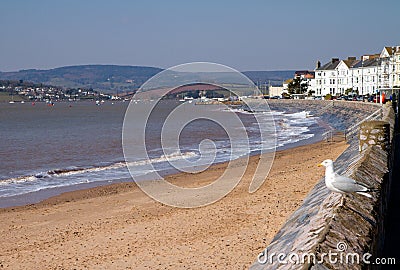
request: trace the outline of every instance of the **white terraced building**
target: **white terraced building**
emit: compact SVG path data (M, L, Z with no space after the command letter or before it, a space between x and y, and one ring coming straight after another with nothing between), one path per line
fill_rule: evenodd
M400 46L394 47L385 47L380 54L368 55L364 55L358 60L354 57L349 57L345 60L341 60L334 58L329 62L321 66L319 61L315 70L315 82L309 84L315 96L324 96L328 94L337 96L346 94L346 90L357 92L361 95L372 94L378 89L387 88L400 87Z

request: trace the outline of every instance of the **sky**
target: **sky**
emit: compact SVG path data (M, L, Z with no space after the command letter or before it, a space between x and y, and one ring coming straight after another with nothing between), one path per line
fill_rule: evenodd
M343 58L365 54L379 53L384 46L400 45L398 14L400 10L400 1L396 0L346 0L324 1L304 0L300 1L280 0L273 1L263 0L238 1L234 0L204 0L200 1L158 0L116 0L112 1L98 0L87 1L77 0L1 0L0 5L0 71L13 71L23 69L47 69L64 66L88 64L105 64L151 66L165 68L184 63L202 61L224 64L241 71L252 70L271 70L314 69L316 61L327 62L333 57Z

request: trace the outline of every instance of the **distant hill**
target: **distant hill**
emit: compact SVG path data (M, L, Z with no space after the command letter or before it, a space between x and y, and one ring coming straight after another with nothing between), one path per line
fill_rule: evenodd
M120 92L130 92L140 87L143 83L156 74L163 70L163 69L153 67L135 66L101 65L82 65L78 66L69 66L45 70L39 70L35 69L23 70L12 72L0 72L0 80L20 80L57 86L68 88L91 88L98 91L102 91L111 93ZM247 71L243 73L256 83L266 83L270 82L273 85L280 84L287 79L293 77L294 71L289 70L287 71Z
M131 66L105 65L81 65L79 66L70 66L57 68L46 70L28 69L30 70L22 70L15 72L0 72L0 79L7 80L22 80L69 88L76 88L80 87L85 88L92 88L96 90L111 92L122 91L131 91L138 88L142 84L151 77L163 70L162 69L153 67Z

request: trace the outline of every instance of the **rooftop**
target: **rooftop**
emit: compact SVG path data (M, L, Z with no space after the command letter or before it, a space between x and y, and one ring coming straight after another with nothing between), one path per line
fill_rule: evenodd
M316 69L317 70L334 70L338 65L340 63L339 58L331 58L333 59L329 62Z

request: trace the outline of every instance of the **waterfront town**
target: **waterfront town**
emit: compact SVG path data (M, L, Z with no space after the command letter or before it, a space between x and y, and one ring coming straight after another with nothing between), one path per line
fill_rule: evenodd
M64 100L70 101L87 100L101 100L116 99L116 97L112 95L101 93L92 89L72 88L65 89L61 87L28 82L24 82L23 80L16 81L4 80L0 80L0 101L9 101L9 103L30 101L39 102L41 101L46 102L50 102Z
M383 48L380 53L362 55L358 60L357 57L350 56L345 59L333 58L328 62L323 64L318 60L314 70L299 70L294 73L293 78L285 80L282 85L270 85L267 87L265 82L264 87L258 83L259 87L265 98L319 99L340 99L366 101L374 101L374 95L384 92L389 100L393 89L400 88L400 46L389 46ZM126 100L130 98L135 91L133 91L129 94L105 93L92 89L78 88L67 88L22 81L0 80L0 100L13 102L16 101L41 101L50 102L64 100L68 101L89 100ZM182 99L184 94L176 94L176 97ZM218 101L224 98L218 97ZM210 96L205 93L204 96Z
M380 53L363 55L358 59L352 55L346 59L332 58L329 62L322 65L318 60L314 71L296 71L294 75L294 79L290 79L284 82L282 86L273 86L269 88L269 96L281 97L286 95L290 95L295 98L304 98L341 97L349 95L366 96L370 96L382 90L390 90L394 88L400 88L400 46L384 47ZM299 81L298 87L290 87L296 79Z

